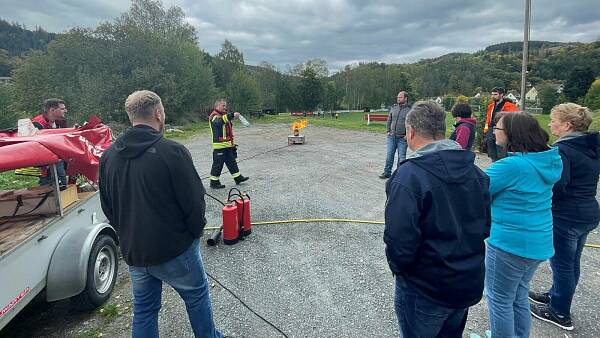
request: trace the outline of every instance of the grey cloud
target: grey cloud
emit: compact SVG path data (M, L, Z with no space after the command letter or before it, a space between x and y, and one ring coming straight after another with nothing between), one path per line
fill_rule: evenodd
M341 69L346 64L359 61L410 62L451 52L471 52L482 49L491 44L522 39L523 0L495 1L445 0L424 2L417 0L391 0L367 2L360 0L291 0L217 1L170 0L163 2L166 8L173 5L181 7L186 14L188 20L198 31L200 47L213 54L218 52L223 41L227 38L242 51L247 63L256 64L261 61L267 61L283 68L316 57L324 58L332 69ZM29 27L40 26L51 31L62 31L75 25L94 26L102 21L111 20L127 9L128 3L124 1L89 0L82 3L76 0L49 0L41 2L30 0L0 0L3 10L0 16L11 21L23 22ZM535 0L533 4L531 38L535 40L568 41L590 41L600 38L600 9L594 0L560 2L553 0Z

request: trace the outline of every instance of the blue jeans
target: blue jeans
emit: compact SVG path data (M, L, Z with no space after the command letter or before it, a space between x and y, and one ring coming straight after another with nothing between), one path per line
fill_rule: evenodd
M59 182L59 186L66 186L68 182L67 181L66 175L65 162L61 161L57 163L56 162L56 166L57 174ZM54 183L54 178L53 171L51 166L48 166L48 172L47 176L39 178L39 185L53 185Z
M528 299L529 283L535 271L542 260L530 259L514 255L488 244L487 243L485 262L486 267L485 284L491 332L493 338L529 337L531 317L530 312L530 307Z
M384 174L391 175L393 166L394 158L397 150L398 156L397 167L406 157L407 147L407 143L405 137L398 137L391 135L387 135L387 147L386 160L384 170Z
M158 322L158 314L161 307L162 283L164 282L170 285L179 293L185 304L188 315L195 337L218 338L222 337L221 333L216 329L214 324L211 303L208 290L208 283L199 250L199 240L195 240L187 250L175 258L165 263L147 267L129 267L134 298L134 312L132 332L132 338L152 338L159 337Z
M422 296L406 283L401 277L396 277L395 309L402 337L428 338L431 337L461 337L467 320L468 308L460 309L447 308L432 301Z
M563 316L570 317L570 310L573 297L580 275L580 264L581 254L590 230L580 230L576 228L563 229L555 225L553 229L553 238L555 251L555 255L550 259L550 263L553 273L553 284L550 290L551 301L550 304L552 311L559 315Z

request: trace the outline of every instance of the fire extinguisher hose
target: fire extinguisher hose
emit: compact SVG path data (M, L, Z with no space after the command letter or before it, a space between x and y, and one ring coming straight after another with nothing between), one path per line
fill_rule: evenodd
M383 221L359 220L351 219L321 218L316 218L314 219L295 219L287 220L271 221L255 222L251 222L252 226L263 225L283 224L292 223L316 223L339 222L348 223L371 224L384 224L386 223ZM600 245L596 244L586 243L585 246L589 248L593 248L600 249ZM206 227L205 230L214 230L219 229L219 227Z

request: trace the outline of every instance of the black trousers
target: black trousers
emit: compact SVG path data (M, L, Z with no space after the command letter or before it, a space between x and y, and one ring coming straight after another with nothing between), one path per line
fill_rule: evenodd
M490 159L494 162L507 156L506 150L502 147L497 145L496 142L495 136L494 136L492 131L490 130L486 135L487 153Z
M213 162L210 174L212 180L217 180L221 174L224 164L226 165L230 173L235 176L239 176L239 169L236 160L236 151L232 148L226 148L224 149L215 149L213 152Z

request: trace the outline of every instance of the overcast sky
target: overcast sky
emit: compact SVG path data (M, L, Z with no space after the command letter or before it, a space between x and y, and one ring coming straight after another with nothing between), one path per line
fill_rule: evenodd
M413 62L425 58L436 57L451 52L475 52L491 44L509 41L523 41L524 0L479 0L475 1L457 0L439 0L435 1L405 0L374 1L362 0L253 0L239 1L217 0L208 1L194 0L163 0L165 8L175 5L182 8L189 22L197 29L200 47L211 54L217 53L225 39L229 39L244 55L246 63L251 64L267 61L283 69L312 58L324 58L332 71L351 63L362 61L377 61L389 63ZM95 27L99 22L112 20L128 9L130 2L123 0L0 0L0 18L23 23L29 28L40 26L50 32L60 32L75 26ZM600 39L600 8L598 0L561 1L557 0L532 0L531 40L568 41L589 42Z

